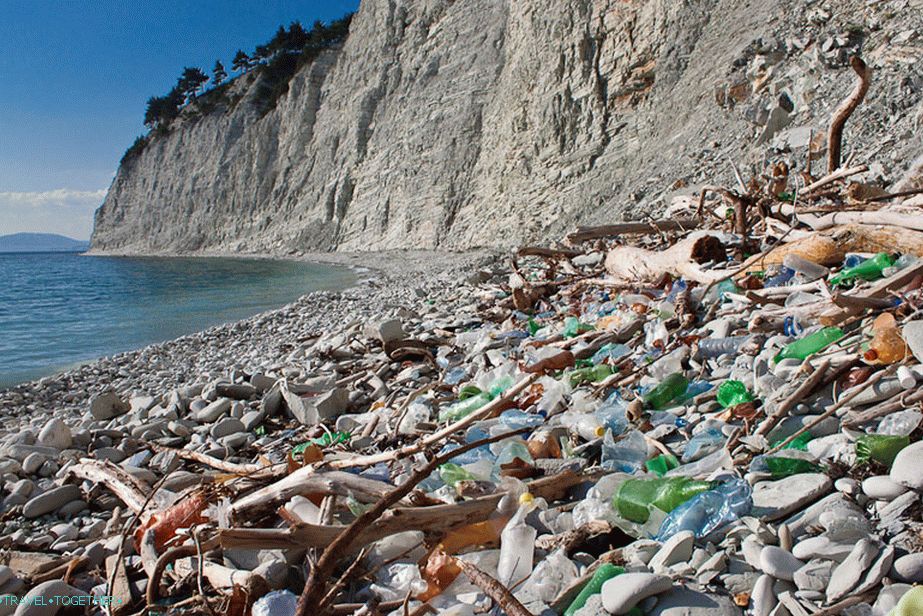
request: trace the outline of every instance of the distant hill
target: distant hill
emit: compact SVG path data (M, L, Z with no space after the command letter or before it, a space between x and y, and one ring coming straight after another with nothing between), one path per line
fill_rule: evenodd
M81 252L87 250L89 246L89 242L76 240L62 235L43 233L17 233L13 234L0 236L0 253L9 252Z

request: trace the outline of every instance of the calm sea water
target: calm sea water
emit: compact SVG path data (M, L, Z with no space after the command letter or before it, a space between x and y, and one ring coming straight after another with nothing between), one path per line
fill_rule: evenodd
M0 254L0 387L38 378L94 358L130 350L280 307L313 290L345 288L355 281L355 275L350 269L299 262L228 258L87 257L72 253Z

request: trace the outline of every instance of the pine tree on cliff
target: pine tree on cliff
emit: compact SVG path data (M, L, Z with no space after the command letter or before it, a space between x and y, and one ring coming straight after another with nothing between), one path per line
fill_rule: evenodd
M194 99L199 91L209 79L207 75L200 69L196 67L185 67L177 83L177 87L188 100Z
M220 60L216 60L216 62L212 71L213 72L212 83L213 86L219 86L227 77L227 73L224 66Z
M238 49L232 61L232 69L235 71L245 73L251 68L251 59L242 49Z

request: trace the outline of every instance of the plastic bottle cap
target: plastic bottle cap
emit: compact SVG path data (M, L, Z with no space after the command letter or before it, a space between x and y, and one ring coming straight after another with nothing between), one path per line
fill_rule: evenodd
M520 495L519 500L519 504L523 505L526 504L530 504L534 501L534 497L531 493L527 492Z
M594 431L594 433L597 437L601 437L605 435L605 428L601 426L597 426Z

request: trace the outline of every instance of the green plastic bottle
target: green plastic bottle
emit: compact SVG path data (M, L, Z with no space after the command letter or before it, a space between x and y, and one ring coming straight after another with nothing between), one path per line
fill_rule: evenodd
M648 471L652 472L661 477L669 471L679 467L680 463L678 459L671 454L661 454L645 462Z
M650 508L655 507L667 513L696 495L713 488L714 482L696 480L683 476L674 477L626 479L618 488L612 498L612 505L619 515L627 520L642 524L646 523L650 516Z
M853 267L845 269L829 279L831 286L839 286L845 283L850 283L858 279L869 281L882 277L884 268L891 267L894 263L894 259L887 253L878 253L873 257Z
M858 438L855 445L857 456L857 462L862 463L870 461L878 462L887 466L891 466L896 456L901 450L909 445L910 441L909 436L902 436L875 434L867 434Z
M838 327L826 327L814 333L795 341L787 346L779 353L775 357L773 361L777 363L783 359L793 358L803 360L809 356L823 349L844 337L845 333Z
M684 394L689 384L688 380L680 373L674 373L667 376L662 382L646 393L643 397L643 401L647 407L659 410L666 407L670 402Z
M719 386L717 393L717 402L724 408L730 408L745 403L750 402L754 400L753 396L747 391L746 387L742 382L735 380L727 380Z
M565 320L565 325L563 333L565 338L572 338L589 331L591 331L595 328L593 326L581 323L579 321L576 317L567 317Z
M807 445L814 437L808 430L794 439L781 449L790 449L802 451L807 451ZM771 449L777 447L785 441L785 439L781 439L772 443L771 444Z
M452 463L447 463L440 466L439 469L440 476L445 484L454 488L459 481L465 481L476 480L476 477L459 465Z
M573 387L586 383L594 383L600 381L613 374L613 368L607 364L602 364L585 368L581 368L573 371L569 374L569 383Z
M782 478L797 474L822 472L823 468L807 460L797 458L777 457L767 456L764 461L773 478Z
M602 585L610 579L625 572L624 568L607 563L604 563L598 567L591 578L583 587L575 598L563 613L563 616L571 616L577 611L584 607L588 599L592 596L601 592Z

